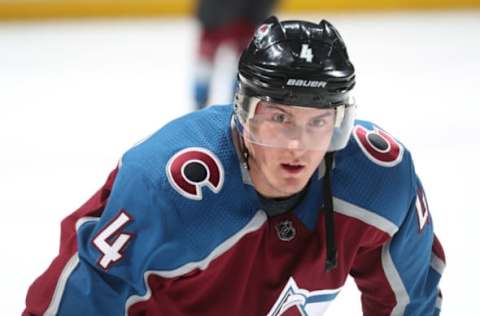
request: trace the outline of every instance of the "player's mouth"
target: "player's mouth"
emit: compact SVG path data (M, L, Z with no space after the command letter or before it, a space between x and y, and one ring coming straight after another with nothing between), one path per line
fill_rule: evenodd
M305 166L303 165L298 164L282 163L281 166L282 169L287 172L291 174L297 174L301 172L305 169Z

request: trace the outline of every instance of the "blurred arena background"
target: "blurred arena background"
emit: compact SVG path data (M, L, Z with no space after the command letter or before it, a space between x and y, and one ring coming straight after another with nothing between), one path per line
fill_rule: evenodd
M0 191L1 220L0 225L0 315L20 315L27 288L47 267L58 251L61 219L79 207L99 187L124 151L168 121L192 110L191 90L192 72L199 27L193 16L195 0L0 0ZM480 0L282 0L274 13L281 18L327 19L338 27L348 46L350 55L357 69L358 84L355 92L359 106L359 117L374 121L399 138L412 150L418 172L426 188L437 233L447 251L447 267L441 285L444 296L442 316L478 315L477 286L480 282L476 266L480 261L478 228L480 209L477 199L480 151L480 98L477 91L480 80ZM231 55L223 54L213 84L212 103L231 103L230 79L236 67ZM361 315L359 296L351 280L326 314L331 315Z

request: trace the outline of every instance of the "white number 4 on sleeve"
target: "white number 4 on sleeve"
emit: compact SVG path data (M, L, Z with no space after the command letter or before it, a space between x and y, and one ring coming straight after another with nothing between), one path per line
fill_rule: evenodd
M102 255L97 263L104 269L107 270L112 264L117 262L123 258L123 252L127 243L132 236L131 234L125 233L119 233L124 226L129 222L133 220L123 209L112 221L101 230L93 240L93 243Z
M419 227L419 231L422 231L428 221L429 217L429 210L428 205L424 191L422 189L418 189L417 192L416 207L418 222Z

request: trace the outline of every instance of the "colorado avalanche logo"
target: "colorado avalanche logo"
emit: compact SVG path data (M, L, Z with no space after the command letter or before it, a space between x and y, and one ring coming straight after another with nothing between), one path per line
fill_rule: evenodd
M353 135L359 146L364 153L370 160L379 165L386 167L392 167L398 164L402 161L404 149L402 145L396 141L393 137L384 131L375 127L373 130L367 130L364 126L356 125L353 130Z
M203 148L190 147L180 151L170 158L167 164L166 169L168 179L173 188L179 193L185 197L195 200L202 200L202 187L206 186L211 189L214 193L218 193L222 187L224 179L224 172L223 167L219 159L211 152Z
M277 300L267 316L295 315L304 316L322 316L329 305L335 298L341 289L309 291L298 287L294 279L291 277Z

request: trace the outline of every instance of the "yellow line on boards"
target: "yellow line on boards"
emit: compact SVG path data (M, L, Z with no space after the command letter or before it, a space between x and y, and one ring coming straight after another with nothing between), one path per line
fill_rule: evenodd
M0 20L23 19L61 18L82 17L111 17L134 16L179 16L192 15L196 4L197 0L0 0ZM400 10L474 8L480 8L480 0L337 0L331 1L309 0L282 0L278 7L278 11L285 12L336 11L383 10Z

